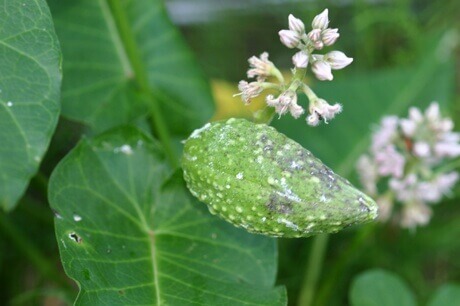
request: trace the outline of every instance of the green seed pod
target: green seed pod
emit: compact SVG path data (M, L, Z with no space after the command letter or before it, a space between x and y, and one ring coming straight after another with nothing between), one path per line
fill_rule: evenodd
M227 121L213 122L197 130L186 140L182 162L185 180L191 193L201 201L207 204L211 213L218 215L236 226L244 228L250 232L280 237L305 237L321 233L336 232L350 225L371 221L377 217L377 205L372 199L355 188L345 179L336 174L299 144L265 124L256 124L243 119L231 119Z

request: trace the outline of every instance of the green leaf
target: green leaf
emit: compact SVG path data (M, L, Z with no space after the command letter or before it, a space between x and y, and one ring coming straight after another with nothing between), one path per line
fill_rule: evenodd
M274 120L274 126L304 146L340 175L347 177L353 172L356 161L368 146L373 125L377 125L384 115L407 115L410 106L426 107L431 101L438 101L443 108L451 101L455 82L455 65L450 61L448 56L441 56L441 51L444 47L446 41L442 40L431 44L435 47L426 47L425 59L420 60L420 65L412 68L399 68L383 71L372 72L368 74L346 75L339 75L334 81L317 83L313 87L319 96L333 103L337 101L343 104L344 111L328 124L322 124L318 127L312 128L307 126L304 120L295 120L286 115L282 120ZM304 98L301 103L307 104Z
M393 273L382 270L377 269L373 270L367 271L359 275L354 279L350 292L350 302L352 306L416 306L416 302L412 292L403 281L401 278Z
M86 124L99 131L129 122L145 113L152 103L161 102L162 112L167 118L168 127L174 135L186 136L194 129L205 123L212 114L213 103L209 88L193 56L177 30L169 20L162 1L155 0L137 1L133 0L121 1L94 0L72 1L51 0L50 5L55 19L56 29L60 39L65 60L63 66L65 77L63 83L63 115ZM122 6L120 15L110 8L113 1Z
M77 281L81 290L76 305L276 305L284 305L286 301L284 288L273 288L276 271L276 247L275 240L246 233L210 215L204 204L196 202L186 190L179 171L163 184L168 175L163 156L157 145L149 138L134 128L126 128L110 132L91 140L83 140L56 168L51 178L49 197L51 206L56 212L55 224L57 238L65 271L72 278Z
M428 304L428 306L460 306L460 285L456 284L446 284L439 288L435 293L433 297Z
M31 177L35 174L48 146L58 120L60 109L59 99L61 80L60 65L60 51L49 10L44 0L24 0L19 2L15 0L0 0L0 141L0 206L6 210L11 210L15 205L24 192Z

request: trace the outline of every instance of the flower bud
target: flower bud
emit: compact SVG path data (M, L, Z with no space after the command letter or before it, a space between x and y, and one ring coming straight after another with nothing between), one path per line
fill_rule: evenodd
M312 65L312 70L316 77L320 80L326 80L330 81L333 80L333 76L331 70L331 66L327 62L320 60L319 61L315 61Z
M292 57L292 61L296 68L305 68L308 66L308 62L309 60L308 56L305 52L301 51L299 51Z
M338 33L338 29L326 29L321 32L321 39L325 46L329 46L335 43L338 38L339 38L340 34Z
M329 64L332 69L336 70L341 69L349 65L353 60L353 58L350 58L346 56L343 52L339 51L332 51L328 53L327 53L324 58Z
M325 10L314 18L312 24L312 28L314 29L318 29L325 30L328 26L329 22L328 13L328 9L325 9Z
M319 29L314 29L308 33L308 37L313 43L321 40L321 30Z
M289 29L296 32L300 35L302 35L305 31L305 26L303 22L299 19L290 14L288 20L289 18Z
M288 30L282 30L278 32L280 33L279 34L281 42L287 47L290 48L294 48L298 46L300 41L300 37L299 34L294 31Z

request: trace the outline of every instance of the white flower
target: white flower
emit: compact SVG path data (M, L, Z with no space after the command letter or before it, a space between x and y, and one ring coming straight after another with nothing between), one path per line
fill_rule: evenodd
M310 114L307 118L307 123L310 125L315 126L319 124L319 121L324 120L326 124L328 120L333 119L336 115L342 111L342 106L337 103L333 105L328 104L326 100L318 98L315 100L310 102L310 109L309 107Z
M400 123L401 129L403 133L406 137L413 137L415 134L417 127L417 123L412 120L403 118L403 119L400 120Z
M414 107L411 107L409 110L409 119L413 121L418 124L419 122L420 124L423 120L423 116L421 112L418 108Z
M296 68L306 68L308 65L309 58L307 54L305 52L301 51L299 51L292 57L292 61Z
M417 226L422 226L428 224L431 218L432 212L428 206L423 203L416 202L408 205L404 206L402 213L401 221L400 222L402 227L407 228L413 228Z
M321 32L321 39L324 45L326 46L330 46L334 44L339 37L341 35L338 33L338 29L326 29Z
M245 104L249 104L251 101L251 99L256 97L263 91L263 87L261 86L259 82L253 82L249 83L243 80L239 82L238 87L240 93L233 96L240 95L242 96L242 100Z
M300 37L298 33L294 31L290 30L282 30L278 32L280 33L279 34L281 42L287 47L290 48L294 48L298 46L300 42Z
M428 143L426 142L422 142L416 142L413 146L413 151L416 156L421 157L429 157L430 155L430 147Z
M362 155L358 160L356 168L357 168L358 173L360 181L364 188L367 193L373 195L377 193L377 185L376 185L378 178L378 174L376 166L370 156L366 155Z
M386 176L390 175L394 177L398 178L402 176L404 171L405 160L404 156L397 152L393 145L389 145L376 152L374 152L375 160L377 167L379 175Z
M288 18L289 22L289 29L296 32L300 35L304 34L305 32L305 26L303 22L299 19L290 14Z
M255 56L252 56L252 57L248 59L249 65L250 63L250 68L247 72L247 74L248 78L252 78L257 77L257 81L261 82L265 81L268 77L272 76L272 71L275 67L273 63L272 62L268 60L269 54L265 52L261 54L259 58Z
M440 118L440 113L439 104L437 103L431 103L427 109L425 111L425 117L429 120L427 121L432 121L434 122L439 120Z
M317 126L320 122L320 118L318 114L314 113L310 115L309 115L306 120L308 125L313 126Z
M315 29L319 29L323 30L327 28L329 23L328 13L328 9L325 9L323 12L314 17L314 18L312 22L312 28Z
M266 98L267 105L275 108L275 110L280 116L283 115L289 111L293 117L297 119L301 115L304 113L303 108L297 104L297 95L294 91L288 90L283 92L280 96L276 98L272 95L268 95Z
M324 59L324 60L328 62L332 69L337 70L341 69L347 66L353 62L353 58L350 58L346 56L343 52L339 51L332 51L325 54Z
M322 60L318 60L314 62L313 63L311 67L311 68L316 77L320 80L326 80L330 81L333 80L333 76L331 70L331 66L326 62Z

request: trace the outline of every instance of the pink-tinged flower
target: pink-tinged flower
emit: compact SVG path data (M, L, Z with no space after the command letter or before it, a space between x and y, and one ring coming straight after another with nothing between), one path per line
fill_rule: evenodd
M459 174L456 172L449 172L451 173L441 174L436 177L432 181L420 182L417 189L417 197L422 201L429 203L436 203L440 201L444 195L446 195L450 192L452 187L455 185L459 178Z
M303 108L297 104L297 95L294 91L288 90L279 95L276 99L273 95L268 95L266 98L266 102L268 106L275 108L275 112L281 116L285 114L289 111L293 117L297 119L297 118L304 113Z
M304 34L305 32L305 26L303 22L299 19L290 14L288 18L289 22L289 29L296 32L300 35Z
M458 137L451 137L450 140L444 139L438 142L434 145L434 148L435 156L441 158L446 158L444 157L452 158L460 156L460 143L458 143L458 140L452 141L453 140Z
M312 63L312 70L316 77L320 80L326 80L330 81L333 80L333 76L331 70L331 66L326 62L322 60L318 60Z
M275 68L274 64L270 61L268 60L269 54L265 52L261 54L259 58L255 56L252 56L252 57L248 59L249 65L250 63L250 68L247 72L247 74L248 78L252 78L257 77L257 82L261 82L265 81L268 77L272 76L272 72Z
M431 209L423 203L417 202L404 206L402 214L400 223L402 227L407 228L414 228L417 226L422 226L426 225L430 221L432 213Z
M281 42L287 47L290 48L295 48L299 45L300 41L300 37L298 33L294 31L288 30L282 30L278 32L280 33L279 34Z
M374 152L375 157L375 161L377 165L377 170L379 175L384 176L393 176L397 178L402 177L404 170L405 160L404 156L397 152L393 145L388 145L376 152Z
M431 217L431 211L427 204L440 202L444 196L448 195L452 188L460 179L459 172L439 172L443 169L434 167L444 162L450 158L460 156L460 133L453 132L453 123L451 119L442 117L437 103L433 103L422 113L419 109L414 107L410 108L408 118L387 117L383 118L379 129L373 133L372 145L368 159L359 159L357 166L363 186L367 191L374 186L385 186L385 180L388 180L388 188L384 194L395 198L402 206L401 218L399 220L401 226L410 228L428 223ZM369 173L372 164L376 164L377 174L376 183L371 184L365 181L372 181L373 177ZM406 158L410 161L406 165ZM390 206L385 204L384 209Z
M343 52L339 51L332 51L325 54L324 59L331 67L332 69L337 70L341 69L347 66L353 62L353 58L350 58L346 56Z
M358 160L357 165L357 169L360 181L363 186L365 191L370 195L374 195L377 194L377 181L379 176L378 174L376 165L371 157L367 155L362 155Z
M239 82L238 87L240 93L235 95L241 95L242 99L242 100L245 104L249 104L251 101L251 99L257 97L263 91L263 87L261 86L259 82L253 82L249 83L243 80Z
M325 9L323 12L314 17L313 21L312 22L312 28L314 29L318 29L325 30L328 26L329 24L328 9Z
M310 101L310 105L309 110L310 114L307 118L307 123L312 126L317 126L322 119L325 123L329 120L334 118L336 114L340 113L342 110L342 106L337 103L331 106L327 101L323 99L317 98L316 100Z
M382 119L379 129L373 133L372 138L372 151L375 152L379 151L382 148L392 143L397 136L398 121L398 117L394 116L387 116Z
M292 57L292 61L296 68L306 68L308 65L309 59L308 55L304 52L303 51L299 51Z
M394 203L391 197L387 195L383 195L385 196L381 196L376 199L376 202L379 208L378 211L378 219L383 222L387 221L390 218Z
M404 202L409 202L414 201L417 197L417 193L418 179L416 174L412 173L401 179L395 178L391 178L389 181L389 186L391 190L395 193L397 200Z
M334 28L336 29L326 29L321 32L321 39L325 46L330 46L334 44L339 37L341 35L338 33L338 29Z

